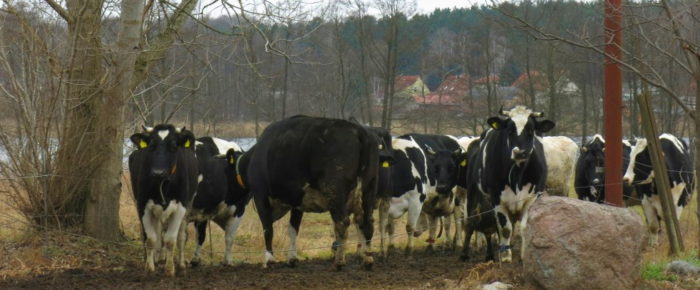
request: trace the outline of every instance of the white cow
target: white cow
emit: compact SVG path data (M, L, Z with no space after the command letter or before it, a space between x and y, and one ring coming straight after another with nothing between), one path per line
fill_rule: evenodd
M572 186L574 180L575 166L579 153L578 145L574 141L568 137L562 136L548 136L542 138L542 143L548 170L546 185L548 195L568 196L570 187Z

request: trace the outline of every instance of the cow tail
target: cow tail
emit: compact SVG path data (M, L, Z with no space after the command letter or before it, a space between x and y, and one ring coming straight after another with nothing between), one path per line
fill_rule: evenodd
M376 198L378 169L379 168L378 145L371 137L366 130L360 129L358 134L361 147L360 152L360 163L358 175L362 183L362 187L363 195L362 193L363 208L373 210L374 208L374 202ZM371 207L365 206L367 203L371 203Z

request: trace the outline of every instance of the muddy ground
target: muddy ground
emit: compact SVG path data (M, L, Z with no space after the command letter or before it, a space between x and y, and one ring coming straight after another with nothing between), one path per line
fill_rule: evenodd
M430 252L417 252L411 259L400 253L393 254L388 260L379 259L371 271L365 271L353 254L348 255L348 265L340 272L334 270L329 259L311 259L302 261L293 269L282 263L274 264L268 269L262 269L260 264L241 264L230 267L209 265L189 268L185 274L172 279L165 277L160 268L158 274L148 275L142 269L143 265L133 262L115 269L99 269L77 268L26 276L21 278L13 278L0 282L0 288L5 289L154 289L291 289L321 288L328 289L367 288L375 289L412 288L424 289L429 288L474 288L481 284L498 280L518 286L518 289L528 288L518 270L519 264L500 265L491 263L479 264L475 261L465 263L460 261L457 254L443 251Z

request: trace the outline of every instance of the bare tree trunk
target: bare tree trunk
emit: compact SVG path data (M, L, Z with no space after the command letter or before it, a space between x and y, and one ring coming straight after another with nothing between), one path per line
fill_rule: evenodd
M589 95L588 90L589 92L589 87L587 83L584 83L583 88L583 94L582 99L583 103L582 118L581 144L581 145L585 145L587 140L586 139L588 135L588 101Z
M284 73L283 80L281 112L281 119L286 118L287 110L288 85L289 67L290 63L289 59L285 56L283 68ZM289 39L291 27L291 23L288 23L286 30L285 35L286 50L289 51Z
M528 92L530 96L530 106L533 111L536 110L536 93L534 89L534 80L531 78L533 77L531 69L531 63L530 48L531 44L530 37L526 35L526 70L527 78Z
M485 43L485 52L486 62L485 60L486 68L486 78L487 100L487 106L488 114L494 112L492 91L490 83L492 54L491 56L491 41L490 32L487 32L487 37Z
M549 108L547 113L553 120L557 120L558 115L557 108L558 110L557 97L558 99L557 90L557 80L555 74L556 74L554 66L554 56L555 51L554 47L551 43L548 48L547 65L547 77L549 89ZM550 134L556 134L558 128L554 128Z
M97 136L97 127L104 124L98 124L96 119L100 112L100 106L103 100L103 85L99 82L105 74L102 64L103 52L101 41L101 19L102 1L93 0L91 1L67 1L68 12L72 19L68 24L69 35L71 39L71 62L68 73L67 96L67 118L63 126L64 137L60 140L56 166L56 174L52 179L50 188L56 196L65 195L69 197L57 212L67 214L56 219L68 225L80 224L85 210L86 201L89 197L91 203L98 203L99 193L90 194L91 184L82 180L93 179L105 173L106 168L99 168L100 163L93 159L98 147L92 144L99 144L96 139L104 136ZM104 162L111 159L109 154L101 154L99 158ZM112 151L106 148L99 148L100 151L105 150Z
M387 42L387 56L385 70L385 82L384 86L385 90L384 95L382 115L382 127L391 130L392 109L395 86L396 70L396 63L398 47L398 15L392 15L391 17L388 37Z

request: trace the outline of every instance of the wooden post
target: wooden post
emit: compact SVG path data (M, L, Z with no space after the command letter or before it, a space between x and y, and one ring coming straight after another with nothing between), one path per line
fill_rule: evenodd
M605 0L605 15L604 22L605 40L604 85L605 89L604 98L604 137L606 141L605 164L605 199L606 203L621 207L623 203L622 177L622 106L622 73L617 62L621 58L622 28L621 0Z
M663 212L663 217L667 233L672 254L677 255L682 251L684 251L684 247L678 221L676 214L675 204L671 195L667 168L666 167L665 160L659 140L658 128L657 128L648 98L648 94L645 92L637 97L640 109L640 113L642 118L642 124L647 140L647 146L652 163L653 170L655 175L654 180L661 201Z

